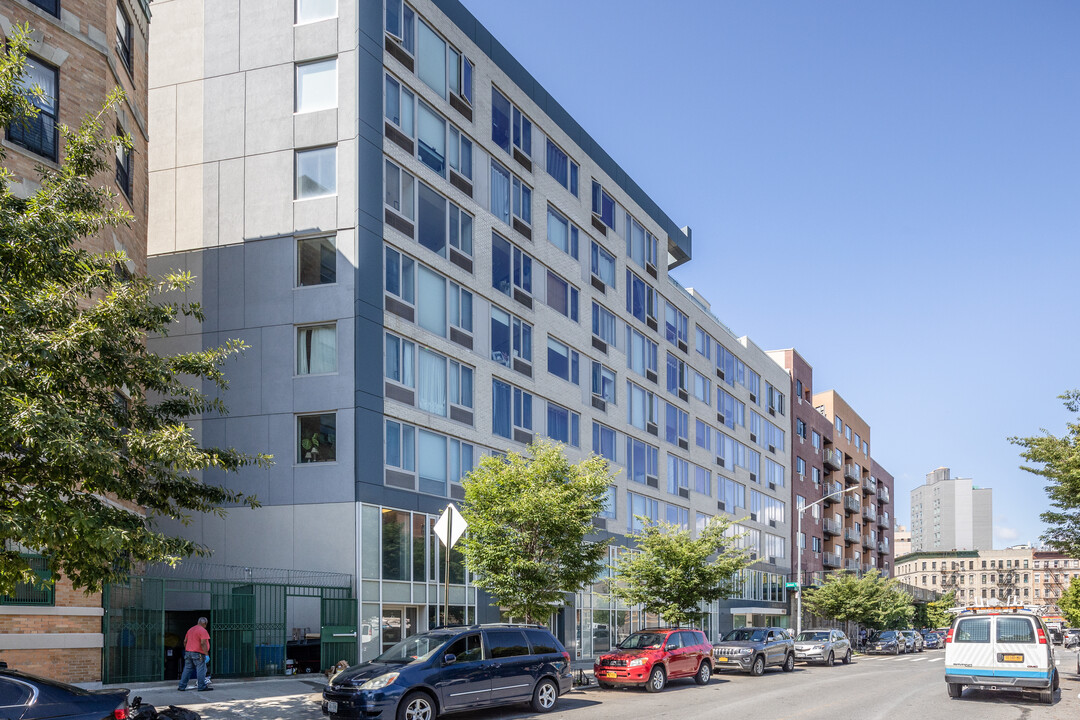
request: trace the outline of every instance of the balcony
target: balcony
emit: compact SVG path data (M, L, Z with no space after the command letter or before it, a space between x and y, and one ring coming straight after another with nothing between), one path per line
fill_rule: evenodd
M842 455L838 449L823 449L823 460L826 470L839 470L842 466Z
M877 496L880 502L885 503L890 503L890 494L888 488L885 486L880 486L878 490Z
M872 496L877 492L877 481L872 477L867 477L862 479L862 486L863 494Z
M879 514L876 520L878 527L889 528L889 517L887 513L883 514Z
M823 530L826 535L839 536L841 533L841 524L836 520L825 519L823 522Z
M881 541L877 545L878 552L884 554L889 554L889 546L887 542Z
M859 543L861 538L860 534L852 528L846 528L843 533L843 537L845 542L849 544Z
M835 503L839 502L840 498L839 493L843 490L839 483L835 482L825 482L822 487L822 491L824 499L824 505L828 506Z
M858 484L860 480L860 471L853 465L845 465L843 471L844 479L853 484Z
M844 569L849 571L856 572L860 571L860 564L857 560L853 559L845 559L844 564Z
M845 511L849 513L854 512L860 512L860 503L858 498L847 494L843 499L843 506Z
M873 509L871 505L866 505L862 507L862 517L869 522L873 522L877 519Z
M877 569L875 566L869 563L862 564L862 570L863 574L867 574Z
M871 549L875 547L876 542L872 537L868 535L864 535L862 538L862 543L863 547L867 549Z
M842 561L839 555L828 553L822 553L823 567L839 568L842 567Z

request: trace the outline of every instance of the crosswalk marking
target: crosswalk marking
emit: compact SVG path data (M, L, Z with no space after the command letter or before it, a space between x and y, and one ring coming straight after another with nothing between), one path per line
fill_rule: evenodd
M926 658L913 658L915 659L911 659L910 662L915 662L924 661L928 659Z
M940 657L937 658L933 658L928 661L931 662L936 662L941 661L944 659Z

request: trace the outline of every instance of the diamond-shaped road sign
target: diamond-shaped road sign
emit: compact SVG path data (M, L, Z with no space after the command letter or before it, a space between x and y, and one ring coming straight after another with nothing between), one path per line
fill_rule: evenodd
M467 524L464 518L453 504L449 504L437 521L434 527L434 531L439 538L446 547L451 548L458 540L465 531Z

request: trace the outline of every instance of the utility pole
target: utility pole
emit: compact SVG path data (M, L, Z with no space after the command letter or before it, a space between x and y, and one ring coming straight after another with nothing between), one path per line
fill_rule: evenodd
M805 504L797 509L797 534L796 538L797 564L797 578L798 586L796 595L797 601L796 636L800 635L802 628L802 598L803 588L802 561L803 547L799 546L799 540L802 536L801 527L803 514L808 508L823 502L830 497L838 498L844 494L859 489L860 485L854 485L845 489L828 494L809 504Z

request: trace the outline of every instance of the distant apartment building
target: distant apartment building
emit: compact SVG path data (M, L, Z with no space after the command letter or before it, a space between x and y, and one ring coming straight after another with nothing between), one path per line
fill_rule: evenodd
M787 370L791 378L791 464L794 472L791 485L793 516L806 506L802 519L802 536L798 532L798 517L792 517L792 543L802 552L803 582L821 581L828 572L841 570L860 572L878 571L887 576L891 573L893 554L891 500L893 477L872 458L870 452L870 427L835 391L813 392L813 368L795 349L770 351L769 355Z
M1080 578L1080 560L1069 557L1060 552L1049 550L1035 550L1033 560L1033 598L1036 603L1052 606L1056 613L1057 603L1074 579Z
M911 543L911 532L904 526L898 523L894 525L894 549L895 557L899 558L912 552Z
M1047 590L1040 593L1037 553L1030 547L1021 546L1000 550L958 550L934 552L914 552L896 558L896 578L912 586L944 593L954 592L958 605L969 606L1016 603L1021 604L1040 604Z
M988 550L993 547L992 506L992 489L975 487L971 478L953 478L948 467L941 467L927 474L925 484L911 490L911 531L913 552L932 552L944 550Z
M147 49L150 12L146 0L0 0L0 30L7 39L15 26L29 25L33 33L23 85L28 88L40 87L43 93L30 99L40 112L35 118L3 128L2 144L6 153L5 166L14 174L9 187L16 196L28 196L38 188L37 166L57 169L66 154L58 126L78 127L84 117L99 112L109 91L120 86L127 98L107 121L107 130L131 134L133 150L118 149L108 171L97 180L118 193L118 203L134 217L130 225L108 229L85 242L87 249L99 251L124 251L129 259L127 271L146 270L147 184ZM103 643L101 594L87 595L73 589L68 579L51 577L44 557L9 544L7 548L26 551L41 576L53 582L47 587L22 586L11 596L0 596L0 659L14 668L70 682L97 681L101 676Z

